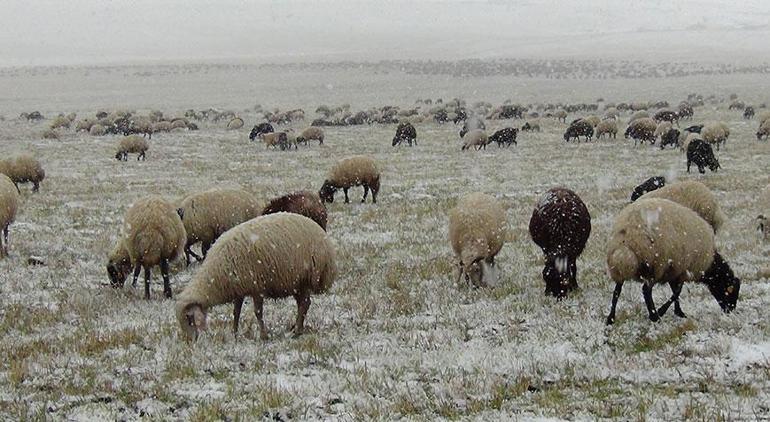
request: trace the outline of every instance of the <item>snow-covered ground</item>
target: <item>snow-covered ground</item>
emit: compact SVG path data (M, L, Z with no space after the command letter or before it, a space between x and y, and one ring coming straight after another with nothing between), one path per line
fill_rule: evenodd
M749 75L632 80L548 80L504 77L468 78L413 76L395 73L284 71L231 67L177 66L173 67L21 69L0 75L0 148L3 156L28 151L40 158L48 175L37 195L22 187L22 208L11 230L11 257L0 263L0 419L70 419L74 420L155 418L207 420L229 416L332 419L457 418L682 419L758 419L770 417L770 294L768 248L757 236L754 218L762 211L757 194L769 183L770 143L755 141L756 120L745 121L723 101L697 108L694 122L725 121L731 128L730 142L719 154L719 173L685 174L685 158L679 151L635 146L621 139L568 145L560 139L566 124L543 118L543 133L521 134L518 147L461 152L455 125L418 124L419 146L391 148L394 125L326 128L326 143L288 152L268 150L247 140L255 105L305 108L309 123L318 104L351 104L354 109L387 104L411 106L416 98L463 97L469 101L568 102L667 100L675 105L693 91L723 99L733 91L752 105L767 101L768 77ZM314 297L307 320L312 332L295 340L287 333L296 311L293 299L266 303L266 320L272 336L265 343L257 338L253 314L244 312L239 339L230 334L231 308L225 305L212 310L209 330L192 346L180 340L171 301L163 300L157 276L148 302L139 289L113 290L107 286L106 254L116 241L124 212L133 201L151 193L174 199L209 187L241 186L264 199L296 189L318 189L330 164L350 154L371 154L382 164L383 185L377 205L356 203L361 190L352 189L353 204L332 203L328 231L338 249L339 279L327 295ZM719 248L743 282L737 311L725 316L704 286L688 284L681 295L686 320L667 314L658 325L648 322L638 283L627 283L619 304L617 324L604 326L613 287L605 273L605 246L614 216L626 203L633 187L651 175L704 181L716 194L730 220L718 237ZM241 131L226 131L223 124L201 123L201 131L155 135L146 162L114 160L117 139L65 132L61 140L40 139L47 122L32 124L16 119L21 111L41 110L49 119L59 112L77 111L81 118L103 108L160 109L171 115L212 106L237 110L248 122ZM559 303L543 295L541 252L531 241L526 227L539 194L556 185L568 186L584 199L592 215L592 235L578 265L579 293ZM447 213L459 196L477 189L497 196L506 207L512 235L498 257L503 281L498 288L475 290L453 284L451 253L447 238ZM173 291L178 294L199 267L174 268ZM488 121L490 130L522 121ZM655 289L656 302L667 298L668 288ZM27 265L30 255L42 258L44 266Z

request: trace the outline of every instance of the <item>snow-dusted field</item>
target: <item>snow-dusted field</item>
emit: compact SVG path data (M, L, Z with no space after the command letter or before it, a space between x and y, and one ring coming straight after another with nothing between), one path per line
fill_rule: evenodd
M390 104L410 106L416 98L461 96L469 100L594 102L598 96L613 101L664 99L676 104L691 91L723 97L734 91L751 104L766 101L768 77L751 75L630 81L577 81L497 78L469 79L341 72L331 76L310 71L293 74L179 67L186 72L62 69L5 73L0 78L0 155L30 151L42 161L48 175L37 195L23 187L21 212L11 230L11 257L0 264L0 419L130 420L145 416L185 420L269 417L285 419L503 418L732 419L770 419L770 291L768 247L760 242L753 219L761 212L757 195L770 181L770 143L755 141L756 120L745 121L724 102L697 108L694 122L727 121L732 131L728 146L718 154L722 169L717 173L685 174L685 158L679 151L635 146L622 139L567 145L560 138L566 124L543 119L544 132L520 135L516 148L460 151L455 125L418 124L419 146L391 148L394 125L326 128L326 143L289 152L273 151L247 141L254 114L243 112L248 126L239 131L224 131L224 124L203 123L200 131L154 135L146 162L114 160L115 137L92 137L67 131L60 141L39 138L47 123L32 124L17 120L18 112L39 109L48 117L76 110L82 118L101 108L161 109L168 114L212 106L242 110L259 102L268 107L304 107L310 120L317 105L351 103L354 109ZM264 199L297 189L319 189L327 169L340 157L365 153L378 158L384 175L378 204L359 204L361 189L352 189L353 204L331 204L329 233L337 246L339 278L328 295L314 297L307 320L311 333L294 340L287 332L297 310L292 299L266 303L266 322L272 333L268 342L259 341L252 312L245 312L237 340L230 332L231 306L212 309L209 330L192 346L180 340L171 301L165 300L156 274L150 302L143 299L141 288L116 291L107 286L106 255L118 237L123 214L134 200L153 193L172 199L212 187L244 187ZM605 246L614 216L626 204L633 186L659 173L678 180L699 179L713 189L730 219L718 237L719 248L743 282L737 312L724 316L704 285L686 285L681 298L687 320L668 313L658 325L648 322L639 284L627 283L619 303L617 324L604 326L613 287L605 273ZM556 185L568 186L582 196L592 215L592 235L578 265L579 292L561 303L543 295L541 252L531 241L526 227L539 194ZM498 288L475 290L453 284L451 253L447 238L447 213L459 196L475 189L495 195L507 209L511 237L498 257L503 280ZM178 294L199 267L175 267L173 291ZM670 292L663 285L654 291L660 304ZM45 266L28 266L29 256L41 257ZM522 122L488 121L489 129Z

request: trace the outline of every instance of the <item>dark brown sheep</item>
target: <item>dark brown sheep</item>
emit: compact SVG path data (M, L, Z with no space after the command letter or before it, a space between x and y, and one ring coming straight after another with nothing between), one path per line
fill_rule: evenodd
M324 230L326 230L327 222L327 212L326 207L317 193L308 191L298 191L281 196L270 201L262 211L262 215L284 212L299 214L309 218L318 224Z
M545 293L562 299L568 293L578 288L577 280L576 260L583 251L591 231L591 219L588 209L578 195L566 188L558 187L546 192L539 200L533 212L530 222L529 229L532 239L543 251L545 255L545 266L542 274L546 285Z

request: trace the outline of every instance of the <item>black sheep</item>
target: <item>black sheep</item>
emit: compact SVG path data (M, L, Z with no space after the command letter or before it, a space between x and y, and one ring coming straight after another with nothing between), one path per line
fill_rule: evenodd
M489 137L489 142L496 142L498 145L498 147L504 146L509 146L512 144L517 144L517 139L518 129L514 128L507 127L499 130Z
M653 118L655 121L659 123L663 121L667 121L672 123L672 124L676 123L678 126L679 117L677 113L669 110L663 110L656 113Z
M684 129L684 131L692 133L701 133L701 131L704 126L704 125L700 124L702 125L696 125L690 126Z
M593 136L594 132L593 126L588 122L584 120L580 119L573 122L567 129L564 134L564 140L568 142L574 138L579 142L581 136L586 136L586 141L590 141Z
M671 145L677 147L680 135L680 131L672 128L665 133L661 136L660 149L664 149L666 145Z
M405 140L411 147L413 142L416 146L416 136L417 138L416 130L412 124L407 122L399 124L397 128L396 133L392 141L392 146L396 146Z
M703 174L705 171L704 167L708 166L711 171L716 172L720 166L718 161L714 155L711 145L700 139L696 139L689 143L687 150L687 171L689 174L690 170L691 164L695 164L698 168L699 173Z
M653 191L665 186L665 177L661 176L655 176L651 177L641 184L636 187L633 191L631 195L631 202L633 202L646 193Z
M752 119L755 114L755 111L753 107L751 106L747 106L744 111L743 116L745 119Z
M542 274L546 285L545 293L562 299L568 293L578 288L577 279L576 260L584 249L591 231L591 218L587 208L577 194L567 188L553 188L545 193L541 198L534 209L529 226L529 231L533 241L542 249L545 255L545 264Z
M275 132L273 126L269 123L261 123L254 126L251 131L248 138L252 141L256 138L261 134L271 133Z

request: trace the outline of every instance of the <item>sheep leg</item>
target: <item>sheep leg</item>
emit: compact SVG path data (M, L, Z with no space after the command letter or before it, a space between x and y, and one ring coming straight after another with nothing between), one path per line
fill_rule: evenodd
M191 245L187 245L185 248L185 254L186 264L189 268L189 266L191 262L190 256L194 257L199 263L202 259L201 256L197 255L193 250L192 252Z
M345 197L345 203L349 203L348 190L348 188L343 188L343 190Z
M570 283L568 287L568 291L573 291L579 288L576 278L577 278L577 274L576 259L572 258L569 263L569 269Z
M139 263L137 263L134 269L133 276L133 280L132 287L136 288L138 278L141 270L141 264Z
M209 250L211 246L211 243L204 242L201 247L202 257L201 256L198 260L199 262L203 260L206 257Z
M263 296L253 296L254 306L255 315L259 326L261 340L268 340L268 333L263 318Z
M623 285L623 282L617 282L614 290L612 300L610 312L607 317L606 321L606 325L612 325L615 321L616 308L617 302L621 293Z
M309 295L306 291L305 293L301 293L295 296L297 304L298 310L297 317L294 329L294 336L296 337L301 335L304 331L304 321L311 302Z
M39 182L33 182L33 185L32 192L38 192L39 190Z
M233 303L234 304L233 315L234 318L233 323L233 331L234 335L237 335L239 326L239 321L240 319L242 306L244 301L244 297L240 297L235 299Z
M364 184L363 185L364 193L363 197L361 201L364 204L369 191L369 189L368 185Z
M8 256L9 236L9 226L5 226L3 230L3 240L4 241L0 242L0 246L4 252L4 256Z
M151 276L150 269L149 267L145 267L144 278L144 291L145 299L148 300L150 299L150 284Z
M455 280L455 284L459 286L460 281L462 276L463 271L463 267L461 261L459 264L458 262Z
M660 319L656 309L654 303L652 295L652 287L654 286L646 282L644 282L642 286L642 291L645 303L649 314L649 318L652 322L656 322Z
M170 286L169 267L169 263L167 259L162 259L160 262L160 267L162 275L164 286L164 296L169 299L172 298L172 291Z
M686 316L681 309L679 299L680 294L683 287L683 282L671 282L670 285L672 291L672 295L670 299L662 305L658 311L658 315L662 317L667 311L669 307L673 302L674 306L674 314L681 318L686 318Z

